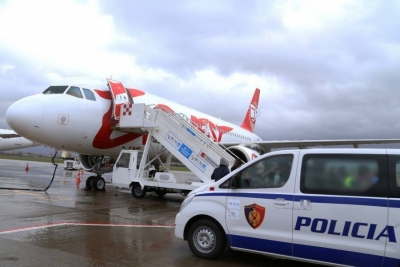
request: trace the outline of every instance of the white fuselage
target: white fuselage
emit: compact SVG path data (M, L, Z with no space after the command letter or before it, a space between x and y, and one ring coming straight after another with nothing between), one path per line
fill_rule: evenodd
M56 148L88 155L100 155L117 156L122 148L138 148L144 146L146 139L142 135L122 132L112 129L119 121L112 119L112 103L110 91L105 85L93 87L77 84L81 88L88 88L95 94L95 100L88 99L84 96L80 98L66 93L68 89L61 94L39 94L27 97L16 102L8 109L6 116L8 124L19 134L35 142ZM140 90L131 89L134 103L141 103L167 106L177 113L181 113L195 121L200 129L214 140L223 143L248 143L261 140L258 136L251 132L238 126L173 102Z
M25 138L21 137L5 138L1 138L0 136L0 151L4 151L18 149L30 147L38 145Z

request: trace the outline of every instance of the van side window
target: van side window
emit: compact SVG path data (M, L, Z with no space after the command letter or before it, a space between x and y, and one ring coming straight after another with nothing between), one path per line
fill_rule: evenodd
M389 183L390 193L390 197L399 198L400 198L400 156L394 155L389 155L389 179L390 177Z
M293 155L290 154L286 155L282 155L267 157L263 159L258 161L241 171L239 178L239 188L278 188L284 186L289 178L291 170L293 159Z
M396 162L396 173L395 177L396 185L399 189L400 187L400 160Z
M301 183L300 188L303 193L322 194L345 195L372 196L387 196L386 160L384 155L338 154L309 154L304 156L302 164L301 177Z

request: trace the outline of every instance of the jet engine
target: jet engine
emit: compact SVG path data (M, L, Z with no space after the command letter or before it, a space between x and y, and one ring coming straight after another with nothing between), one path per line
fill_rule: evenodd
M238 145L236 146L234 146L228 147L229 152L233 154L237 157L241 159L245 163L254 159L260 156L260 153L255 150L244 146Z
M113 166L116 160L116 158L111 158L107 156L103 156L89 155L79 154L79 157L80 163L82 167L85 171L93 172L97 172L95 169L100 167L100 172L103 173L108 173L113 171Z

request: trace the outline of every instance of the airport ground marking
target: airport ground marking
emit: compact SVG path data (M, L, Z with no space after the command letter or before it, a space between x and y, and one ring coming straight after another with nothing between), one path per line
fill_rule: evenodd
M90 222L57 222L55 223L45 224L25 227L8 229L4 230L0 230L0 235L2 235L21 232L28 231L37 230L54 227L69 226L85 226L108 227L114 227L137 228L173 228L176 226L173 224L169 225L149 224L134 224L112 223Z

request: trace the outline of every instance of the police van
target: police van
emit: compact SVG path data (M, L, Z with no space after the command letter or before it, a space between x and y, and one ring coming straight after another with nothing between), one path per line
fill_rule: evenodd
M176 217L175 236L181 239L187 240L191 251L200 258L213 259L223 253L227 246L234 250L265 254L269 256L331 265L354 266L400 266L400 150L378 149L306 149L304 150L285 150L268 153L244 165L215 183L206 185L191 192L184 200Z

